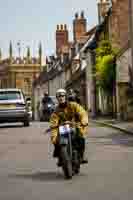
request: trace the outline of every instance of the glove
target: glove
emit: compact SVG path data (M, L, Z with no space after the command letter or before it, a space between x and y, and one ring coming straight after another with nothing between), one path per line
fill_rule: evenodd
M57 144L57 136L55 135L53 136L51 136L51 140L52 144L55 144L53 145Z

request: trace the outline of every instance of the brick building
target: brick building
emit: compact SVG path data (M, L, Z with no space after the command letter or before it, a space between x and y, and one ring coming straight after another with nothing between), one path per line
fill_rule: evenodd
M124 48L127 45L129 38L129 0L112 0L112 4L111 6L110 0L100 0L100 1L98 4L99 22L100 23L107 18L106 31L106 35L111 41L114 46L119 48L120 49ZM109 11L110 9L110 13ZM107 16L108 14L108 18Z

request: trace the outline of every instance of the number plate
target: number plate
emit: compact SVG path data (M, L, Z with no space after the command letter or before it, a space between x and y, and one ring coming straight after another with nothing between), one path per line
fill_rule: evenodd
M59 126L59 134L62 135L68 135L71 131L71 129L69 125L65 125L63 126Z
M3 106L1 103L0 108L1 109L15 109L16 107L17 106L10 104L12 105L6 104L8 105L3 104Z

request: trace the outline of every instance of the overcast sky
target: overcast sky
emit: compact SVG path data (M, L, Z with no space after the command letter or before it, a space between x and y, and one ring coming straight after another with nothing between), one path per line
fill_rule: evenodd
M8 56L9 41L12 40L14 53L17 56L18 52L17 44L19 40L21 44L21 55L24 55L26 51L26 47L30 45L33 55L36 55L37 51L37 47L40 40L42 42L43 50L44 54L49 55L55 52L55 32L57 24L67 24L69 29L71 33L70 36L70 41L72 38L72 21L74 18L75 12L79 12L83 10L87 19L88 25L88 29L92 27L97 24L97 0L1 0L0 3L0 47L2 50L3 56L6 57Z

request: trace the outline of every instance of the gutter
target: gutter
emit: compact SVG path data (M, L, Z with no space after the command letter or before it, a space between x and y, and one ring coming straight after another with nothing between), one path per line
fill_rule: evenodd
M133 135L133 131L129 130L126 128L121 127L117 125L112 124L110 123L97 120L90 120L90 122L100 125L101 125L111 128L115 129L130 135Z

